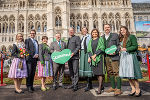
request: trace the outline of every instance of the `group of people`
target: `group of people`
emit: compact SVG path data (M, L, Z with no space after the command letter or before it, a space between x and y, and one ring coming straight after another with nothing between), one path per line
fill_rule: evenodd
M82 36L81 40L80 37L75 35L74 28L69 28L68 32L70 36L67 43L61 40L61 34L58 33L55 35L56 41L52 42L49 47L47 43L48 39L47 35L42 37L42 43L38 45L38 41L35 40L36 30L31 30L30 34L30 38L26 39L24 43L23 35L19 33L16 36L16 42L13 46L12 55L14 57L11 65L8 77L14 79L15 89L15 93L23 93L20 87L22 78L26 78L26 84L28 91L32 93L34 89L33 85L35 72L36 70L36 65L38 68L38 76L41 77L41 91L45 91L49 89L45 84L46 77L53 76L53 89L55 90L59 87L70 89L74 91L78 91L78 85L79 77L87 77L87 85L84 90L88 91L93 88L92 83L92 77L95 76L97 77L99 84L98 88L95 92L99 95L104 91L104 85L103 80L106 73L109 77L110 82L112 86L105 92L114 92L114 95L122 95L121 86L121 78L128 79L132 90L129 96L134 96L138 97L141 96L141 91L139 85L138 79L142 79L142 75L139 63L136 56L136 52L138 48L137 40L135 36L130 34L127 27L121 26L119 34L115 33L111 33L111 25L105 23L104 28L105 35L101 35L97 29L93 29L89 35L88 33L88 29L85 27L82 28ZM70 49L72 53L68 63L70 74L70 76L72 83L70 86L64 87L62 80L64 74L65 64L60 64L56 63L51 60L51 54L56 51L58 52L65 49ZM110 54L106 54L104 51L114 45L118 48L114 53ZM28 56L20 55L20 48L25 48L29 54ZM117 84L114 82L117 81Z

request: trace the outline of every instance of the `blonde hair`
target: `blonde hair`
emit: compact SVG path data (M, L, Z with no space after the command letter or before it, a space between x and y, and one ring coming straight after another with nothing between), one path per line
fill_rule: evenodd
M18 35L21 35L23 38L23 34L22 33L18 33L16 36L16 40L18 43ZM24 42L24 39L22 39L22 42Z

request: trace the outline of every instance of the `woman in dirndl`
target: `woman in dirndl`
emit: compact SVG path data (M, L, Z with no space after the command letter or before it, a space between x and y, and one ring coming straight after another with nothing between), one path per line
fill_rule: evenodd
M23 34L20 33L16 35L16 43L14 44L13 45L12 53L11 54L13 58L10 68L9 72L8 77L13 79L14 81L15 89L15 93L22 94L20 93L24 93L20 87L21 87L21 85L22 79L27 77L27 68L26 64L25 55L22 55L21 53L21 49L24 49L25 47L24 39L23 38Z
M105 48L104 41L102 37L100 37L99 32L97 29L93 29L91 33L91 35L92 39L89 41L88 48L87 53L88 51L89 56L88 61L90 64L94 75L97 76L99 82L99 86L97 91L95 91L97 95L102 93L102 86L103 76L105 75L105 71L104 58L104 52Z
M80 58L80 62L79 75L82 77L86 77L87 79L87 85L85 89L83 90L86 92L93 88L92 85L92 79L93 73L89 63L88 62L88 57L89 57L87 52L88 44L91 39L91 35L88 34L88 29L85 27L83 27L82 30L83 38L82 36L81 45Z
M49 77L53 75L52 70L52 62L51 58L50 49L48 45L47 46L48 38L47 36L43 36L42 39L42 44L39 45L39 54L38 69L38 76L41 77L41 90L44 91L48 90L50 88L45 86L46 77Z
M137 58L137 54L138 46L137 40L135 36L130 34L127 27L126 26L122 26L120 29L120 36L121 48L121 52L120 50L121 54L120 61L119 76L122 78L127 78L129 81L131 88L132 89L130 94L128 95L130 96L134 96L138 97L141 96L141 91L139 87L139 84L138 79L142 79L142 75L140 67L140 64Z

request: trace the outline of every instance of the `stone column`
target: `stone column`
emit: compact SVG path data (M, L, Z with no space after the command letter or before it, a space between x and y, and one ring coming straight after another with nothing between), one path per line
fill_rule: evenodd
M53 39L54 35L53 37L54 33L54 20L53 15L54 17L53 6L53 0L48 0L47 3L47 35L49 39L48 43L50 44L53 40Z

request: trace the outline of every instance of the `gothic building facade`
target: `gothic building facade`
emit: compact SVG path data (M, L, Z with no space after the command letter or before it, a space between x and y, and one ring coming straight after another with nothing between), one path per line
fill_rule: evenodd
M49 38L49 44L52 40L53 42L54 35L58 32L62 34L62 38L67 39L68 37L68 28L70 27L74 27L77 35L81 35L81 28L85 26L86 27L88 28L89 32L94 28L98 28L101 33L103 33L103 25L107 23L111 24L112 26L112 32L114 32L118 33L120 25L124 25L128 27L130 31L131 32L135 33L135 30L133 16L133 12L131 2L131 0L0 0L0 50L11 50L12 46L11 46L15 41L15 35L18 33L23 33L26 39L29 35L29 31L32 29L36 29L37 33L36 39L40 42L41 42L41 37L46 34Z

